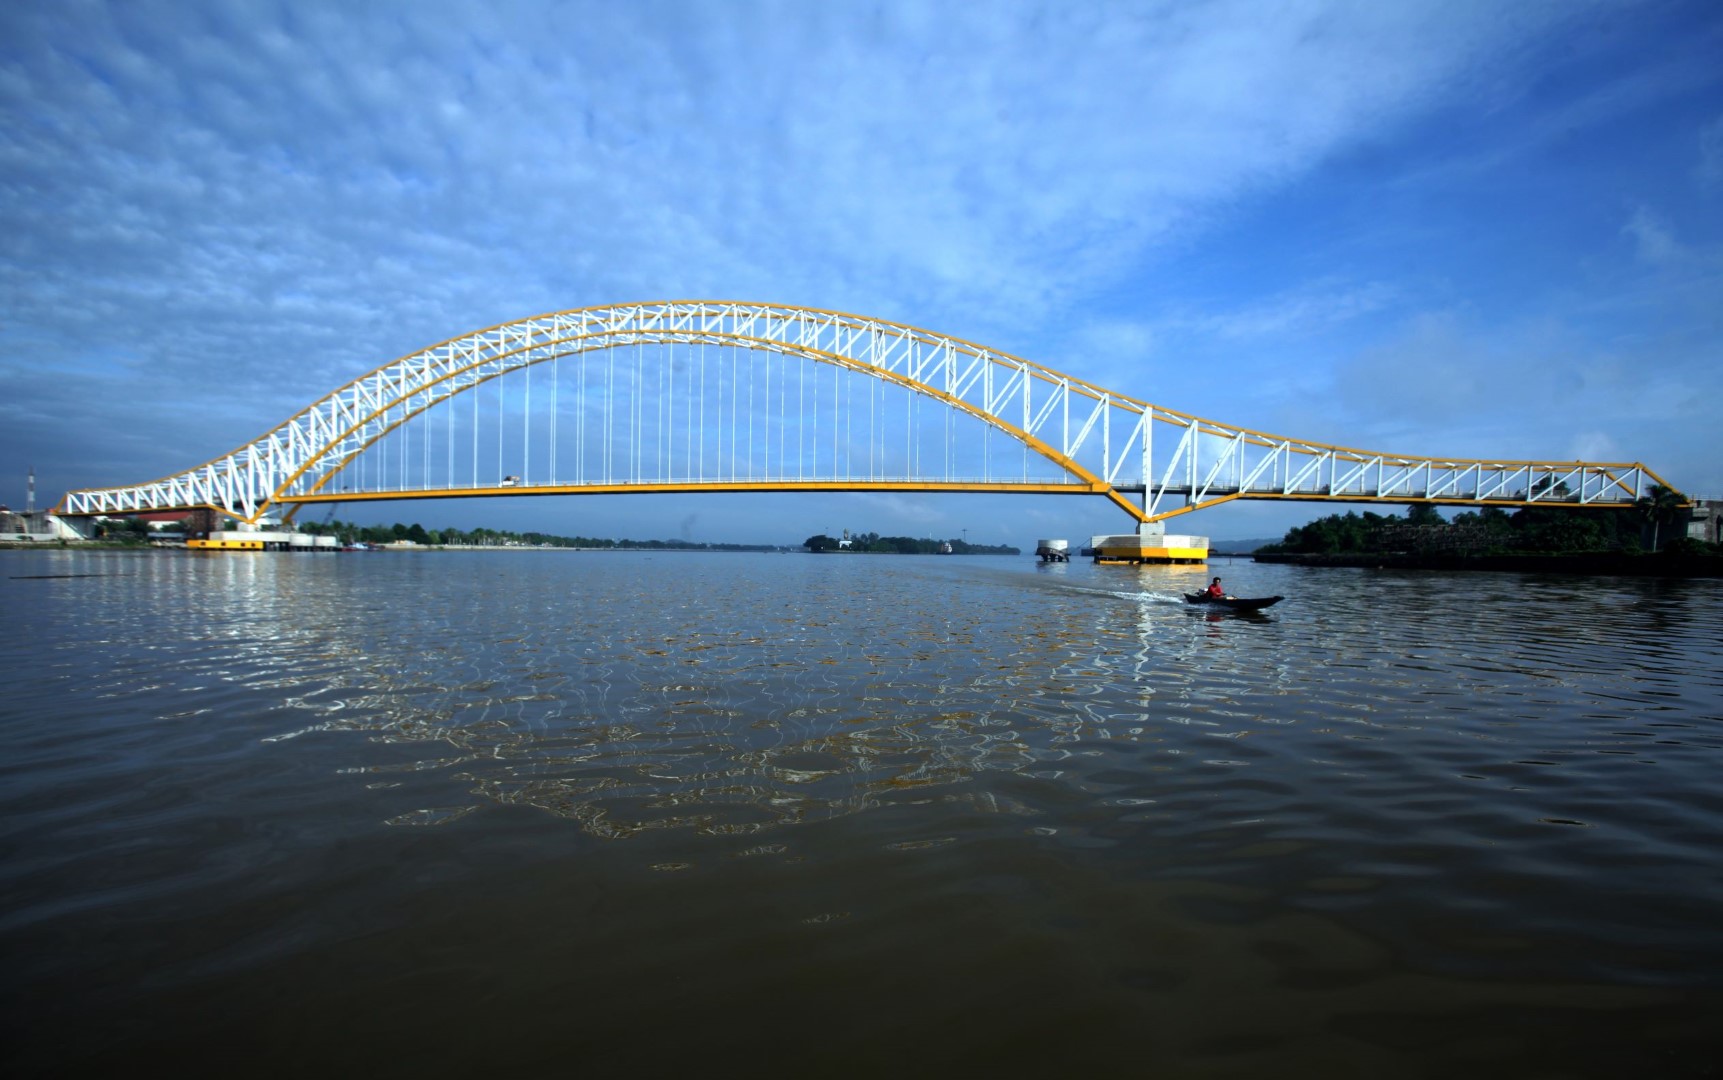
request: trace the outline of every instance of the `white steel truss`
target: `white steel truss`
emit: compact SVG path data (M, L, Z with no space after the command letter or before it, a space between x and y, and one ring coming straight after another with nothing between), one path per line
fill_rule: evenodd
M1662 480L1640 463L1463 460L1386 454L1276 436L1156 406L1012 355L898 323L817 309L745 302L692 300L623 304L550 313L488 328L412 353L350 382L243 447L198 467L148 483L68 492L58 510L84 516L208 506L252 522L275 508L336 499L333 479L405 422L503 375L596 351L611 354L612 374L589 422L635 443L605 447L602 474L565 483L523 482L512 493L544 492L905 487L927 490L1049 490L1103 495L1141 522L1155 521L1236 499L1342 500L1402 503L1628 506ZM720 347L764 363L767 399L772 394L773 362L854 373L890 386L1003 433L1054 466L1056 481L953 476L948 445L945 469L906 466L889 477L875 468L840 475L838 420L831 422L831 474L787 473L772 471L769 434L762 468L755 462L756 433L748 427L745 466L738 390L730 394L730 416L708 416L691 383L667 366L647 370L638 347ZM665 417L686 421L688 467L679 474L642 475L644 416L656 408L660 424L653 451L666 458L674 440ZM695 467L696 416L701 430L717 427L729 470ZM615 393L614 355L635 347L631 394ZM338 497L358 501L384 492L348 474ZM422 497L478 493L476 433L472 484L417 492ZM530 376L518 422L530 439ZM787 376L780 365L779 409L790 412ZM833 377L828 399L861 392ZM796 398L800 408L808 371L802 370ZM447 452L452 476L455 458L452 437Z

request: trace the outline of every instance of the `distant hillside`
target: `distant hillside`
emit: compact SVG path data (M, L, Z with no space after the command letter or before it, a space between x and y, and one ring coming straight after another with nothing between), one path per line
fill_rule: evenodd
M1260 547L1279 542L1277 539L1258 538L1258 539L1226 540L1210 540L1210 553L1221 554L1250 554Z

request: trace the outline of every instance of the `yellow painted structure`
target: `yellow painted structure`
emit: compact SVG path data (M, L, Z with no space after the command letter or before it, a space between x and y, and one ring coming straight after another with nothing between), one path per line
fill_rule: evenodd
M793 491L1007 492L1100 495L1143 526L1241 498L1454 505L1632 507L1652 483L1670 487L1641 463L1472 459L1391 454L1270 434L1162 407L977 343L886 320L792 305L694 299L595 306L544 313L474 331L410 353L354 379L232 452L146 484L69 491L56 511L71 517L205 507L255 527L310 503L515 495ZM531 368L566 364L603 451L558 470L554 425L548 456L531 448ZM471 451L456 455L452 400L506 376L520 390L516 412L498 383L496 474L480 475L478 412L473 412ZM503 475L503 434L519 430L522 461L548 462L550 483L532 483L531 472ZM1134 545L1121 559L1195 561L1207 544ZM435 454L432 423L405 425L439 407L451 420ZM994 431L1022 447L1021 465L1010 453L995 462L988 447ZM390 455L384 439L405 428L420 448ZM902 423L883 420L888 391L904 407ZM915 417L922 402L944 415L943 430ZM740 377L749 389L745 413L731 396ZM609 355L587 378L587 353ZM764 375L765 403L757 408L753 386ZM787 390L791 362L796 362L794 407ZM706 349L720 357L708 377ZM945 442L921 448L924 434Z
M1094 558L1097 563L1164 564L1206 562L1209 549L1209 537L1201 536L1150 532L1146 534L1105 535L1092 537L1090 546L1095 550Z
M239 550L260 551L264 550L264 541L256 538L221 537L206 539L189 539L186 543L189 550Z

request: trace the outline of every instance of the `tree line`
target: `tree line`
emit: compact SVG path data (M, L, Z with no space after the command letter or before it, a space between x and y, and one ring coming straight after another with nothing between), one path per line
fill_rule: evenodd
M336 520L321 523L313 522L295 524L294 529L308 534L336 536L343 544L359 543L382 544L403 541L433 546L516 546L599 549L750 551L775 551L779 546L696 542L680 540L638 540L555 535L535 531L519 532L481 527L464 530L452 527L428 530L420 524L364 525Z
M842 540L823 534L816 534L803 542L803 547L811 552L841 551L898 554L974 554L1017 555L1021 553L1019 548L1007 545L991 545L971 544L961 539L939 540L901 536L882 536L876 532L846 533Z
M1449 522L1430 504L1413 504L1404 517L1367 512L1330 515L1288 530L1282 542L1257 549L1263 553L1311 554L1382 553L1405 551L1451 551L1466 554L1568 554L1606 552L1640 553L1648 549L1715 555L1719 546L1677 535L1671 539L1669 526L1683 519L1687 496L1658 484L1630 508L1594 509L1555 505L1522 507L1511 513L1497 506L1459 512ZM1564 487L1557 484L1554 494L1566 495Z

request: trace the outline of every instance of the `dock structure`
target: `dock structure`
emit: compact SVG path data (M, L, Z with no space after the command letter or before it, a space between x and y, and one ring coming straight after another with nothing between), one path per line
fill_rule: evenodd
M241 529L213 532L202 538L195 538L185 541L188 549L200 551L300 551L333 552L340 550L340 543L336 537L315 535L298 532Z
M1037 539L1036 544L1036 554L1041 562L1069 562L1069 541L1062 539Z

